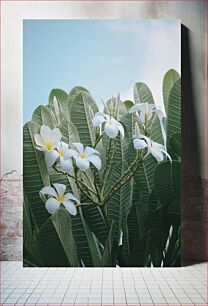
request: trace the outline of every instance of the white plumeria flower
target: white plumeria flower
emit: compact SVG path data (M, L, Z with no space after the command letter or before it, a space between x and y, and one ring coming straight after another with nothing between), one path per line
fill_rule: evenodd
M67 144L62 141L58 144L57 149L58 156L60 159L60 163L62 170L66 171L67 172L72 172L73 170L73 165L72 160L71 158L65 159L64 158L65 152L69 149L68 144Z
M117 137L119 131L123 139L124 135L124 129L122 124L115 119L114 119L112 115L108 115L104 113L100 112L96 112L95 116L92 121L94 127L100 126L102 123L106 123L104 125L104 130L107 135L111 138L113 138Z
M48 126L45 125L42 125L40 129L40 134L38 134L34 135L34 139L36 143L37 147L36 148L40 151L44 151L45 153L45 160L48 167L51 167L59 156L58 152L55 150L57 147L62 137L62 135L59 129L58 128L54 128L52 131Z
M152 116L156 109L154 104L151 104L147 102L143 103L141 103L137 104L130 108L129 113L139 112L139 117L142 123L144 124L149 121L152 117Z
M78 204L81 204L78 200L73 194L69 193L65 193L66 187L66 186L62 184L54 183L53 185L55 188L48 186L43 187L40 192L40 196L42 199L44 195L46 195L50 196L47 201L46 200L45 206L47 210L50 214L54 214L60 207L61 204L65 205L64 206L71 215L76 215L77 213L77 208L74 202Z
M169 158L170 161L172 161L170 156L165 149L166 148L162 145L158 143L153 141L149 138L143 135L140 135L140 137L133 140L134 146L134 147L136 150L140 150L146 148L148 149L146 156L146 157L150 154L152 154L154 158L158 161L162 161L163 160L165 155Z
M90 161L99 171L101 168L101 164L100 153L96 150L90 147L86 146L85 150L84 147L82 143L72 143L76 149L77 150L72 149L68 149L65 154L64 157L65 160L72 157L75 159L77 167L82 171L84 171L88 169L90 165Z

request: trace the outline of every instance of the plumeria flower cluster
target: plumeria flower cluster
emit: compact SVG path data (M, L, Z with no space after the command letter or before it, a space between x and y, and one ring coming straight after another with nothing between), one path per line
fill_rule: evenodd
M94 117L92 121L94 127L97 127L102 125L103 123L104 125L104 132L109 136L107 137L113 138L117 137L119 131L123 139L124 135L124 130L123 125L119 122L111 115L106 114L102 112L97 112Z
M84 148L83 144L78 142L73 143L69 145L61 141L62 135L58 128L51 130L47 125L42 125L40 129L40 134L36 134L34 137L37 146L35 147L40 151L45 152L45 160L48 167L52 167L59 158L61 168L65 171L69 173L73 171L73 159L74 159L77 167L82 171L88 170L91 162L99 171L101 168L101 160L99 151L87 146ZM69 146L72 147L74 148L69 148Z
M71 193L65 193L66 189L66 186L62 184L55 183L53 184L54 188L50 186L46 186L41 189L40 194L41 199L45 200L45 206L47 210L50 214L54 214L60 207L62 205L65 207L68 212L72 215L76 215L77 213L77 209L76 204L80 204L79 200ZM49 199L46 199L45 195L47 195Z
M164 113L160 107L155 108L157 107L155 105L147 102L143 103L140 103L133 106L129 111L129 113L135 113L138 115L139 119L144 126L152 119L152 124L155 119L156 116L158 116L160 123L163 139L165 149L166 151L166 147L167 137L165 127L166 117Z
M133 140L134 148L137 150L142 150L146 148L147 148L147 154L144 156L146 157L150 154L159 162L163 160L164 160L165 155L170 161L172 161L170 156L167 152L166 147L163 145L153 141L148 137L140 133L140 129L137 122L135 124L135 135L133 136Z

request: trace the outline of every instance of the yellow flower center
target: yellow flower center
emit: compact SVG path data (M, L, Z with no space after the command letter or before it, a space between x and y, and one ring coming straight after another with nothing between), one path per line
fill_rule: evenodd
M85 153L81 153L80 156L81 159L83 159L87 158L87 154Z
M45 146L48 151L50 151L52 148L52 144L50 143L45 143Z
M64 202L65 197L63 196L65 195L57 195L56 199L61 203Z
M113 121L111 119L106 122L110 125L114 124L113 123Z
M64 156L64 149L62 148L58 150L58 154L62 157Z

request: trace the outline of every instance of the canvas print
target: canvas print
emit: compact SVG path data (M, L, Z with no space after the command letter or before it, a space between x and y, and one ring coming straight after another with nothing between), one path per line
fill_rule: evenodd
M180 266L181 204L180 196L181 186L181 91L180 64L180 22L176 20L150 20L24 20L24 116L23 139L24 221L24 267L169 267Z

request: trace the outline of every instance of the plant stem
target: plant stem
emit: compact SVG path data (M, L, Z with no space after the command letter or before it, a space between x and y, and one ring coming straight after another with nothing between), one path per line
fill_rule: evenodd
M84 174L90 184L92 188L94 188L93 184L90 178L86 172L84 172ZM92 189L87 186L84 186L88 188L88 190L96 196L97 196L97 193ZM81 181L83 186L84 185L85 185L83 181Z
M98 201L101 203L101 196L100 189L97 183L97 179L98 173L97 169L94 167L93 170L94 179L94 183L97 194Z
M94 206L96 205L93 203L79 203L81 204L77 204L76 207L89 206ZM98 204L95 206L99 206L99 204Z
M138 154L137 156L133 162L129 167L123 174L120 178L114 185L111 189L106 197L102 203L103 207L117 190L118 190L130 180L133 176L136 171L140 165L140 163L137 165L136 165L138 161ZM134 166L136 166L135 169L134 168L133 170Z
M102 138L103 136L103 132L102 134L98 136L97 140L96 140L94 145L93 148L96 148L97 145Z
M112 162L114 155L114 150L113 141L111 138L109 141L109 147L107 155L106 167L104 171L103 178L103 184L101 192L102 195L104 191L106 186L107 180L110 170Z
M103 206L99 206L99 209L101 213L103 219L107 229L108 227L109 229L109 225L106 212L106 208Z
M93 200L90 194L87 193L83 188L83 187L87 188L90 192L94 193L94 191L89 188L81 181L77 178L77 174L75 170L75 177L72 175L59 169L58 169L54 166L53 165L53 169L57 172L61 174L63 174L75 180L75 182L77 186L86 196L90 201L96 205L99 204Z

